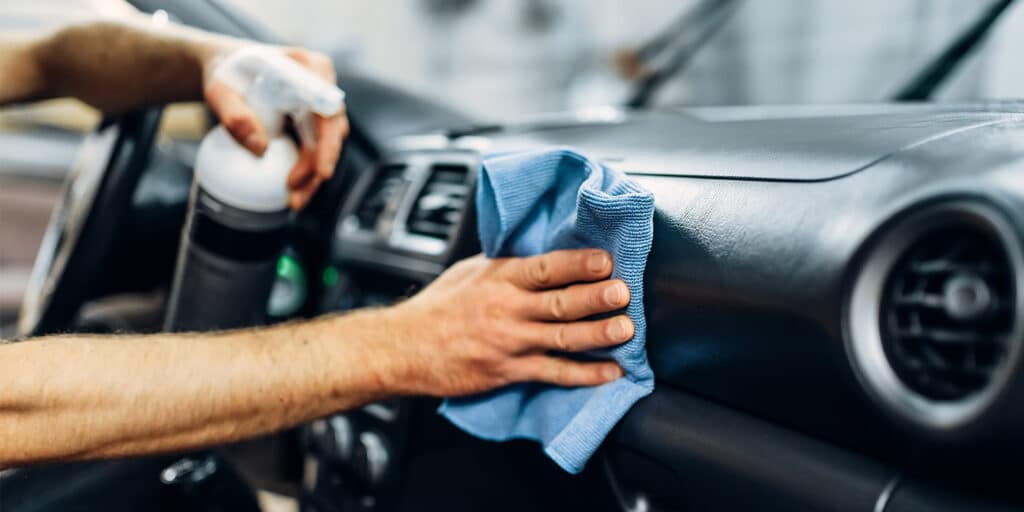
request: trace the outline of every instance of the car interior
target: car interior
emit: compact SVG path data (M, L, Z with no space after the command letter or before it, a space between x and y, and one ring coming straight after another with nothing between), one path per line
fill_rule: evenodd
M1024 439L1024 304L1018 296L1024 284L1024 103L965 104L897 103L851 107L591 109L500 123L484 122L444 105L338 66L352 128L334 176L294 220L268 307L271 323L387 304L411 295L457 261L480 252L474 207L476 171L484 154L553 146L570 146L626 173L655 194L654 241L645 275L649 359L657 379L655 392L632 408L579 476L562 472L532 441L488 442L463 433L437 414L439 399L401 398L340 413L272 436L195 453L68 464L45 464L0 472L1 511L128 510L258 510L257 490L292 496L304 512L443 510L590 510L594 511L731 510L991 511L1024 509L1020 472ZM105 119L83 142L38 253L18 320L19 337L64 332L161 331L192 177L196 143L156 137L164 109L157 107ZM278 43L248 16L215 0L170 2L132 1L142 11L164 10L180 22L210 31Z

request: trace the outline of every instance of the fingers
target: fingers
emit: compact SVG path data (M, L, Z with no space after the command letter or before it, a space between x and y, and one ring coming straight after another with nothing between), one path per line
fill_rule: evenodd
M298 160L290 172L287 180L287 184L289 191L289 207L295 210L299 210L307 204L323 180L320 176L315 173L313 169L313 164L315 156L312 151L302 150Z
M537 320L554 321L571 321L624 308L630 302L630 291L623 281L617 279L604 282L573 285L565 288L541 292L529 297L529 314Z
M329 57L323 54L309 51L303 48L289 48L285 52L289 57L315 73L329 83L336 83L336 76L333 65Z
M525 332L528 349L555 350L565 352L578 352L618 345L631 339L634 335L635 327L630 318L624 314L607 319L566 323L557 323L539 324Z
M314 170L324 180L329 179L333 174L340 152L342 141L348 136L349 126L344 107L340 112L330 117L315 116L316 144L317 142ZM322 54L310 52L300 48L293 48L286 52L290 57L315 73L326 81L332 84L336 83L336 74L331 60Z
M315 171L324 181L332 177L339 157L343 140L347 137L349 129L348 121L343 108L338 114L327 118L315 115L315 124L317 136Z
M255 113L247 104L242 96L227 85L222 82L215 81L209 84L204 91L207 102L225 128L232 136L238 142L256 155L262 155L268 145L268 136L265 128L259 120Z
M553 356L536 355L517 359L511 367L510 372L514 381L539 381L569 387L595 386L618 379L623 375L622 369L615 362L581 362Z
M316 147L313 152L303 147L304 159L293 170L289 177L288 184L293 191L289 199L293 208L300 208L307 203L319 184L332 177L340 154L342 144L349 132L349 125L344 106L340 111L331 117L314 116L314 126L316 137ZM287 55L331 84L336 83L336 74L331 60L324 55L299 48L293 48L286 51ZM313 174L317 175L315 179L309 177Z
M298 159L290 171L286 183L287 187L291 190L295 190L309 182L314 174L314 165L315 153L304 148L300 151Z
M289 207L296 211L300 210L306 206L312 198L316 191L322 183L323 180L318 176L314 176L311 180L289 194Z
M578 282L586 282L606 279L612 272L612 260L607 252L594 249L580 249L578 250L561 250L526 258L510 260L504 269L510 282L522 288L536 290L555 288Z

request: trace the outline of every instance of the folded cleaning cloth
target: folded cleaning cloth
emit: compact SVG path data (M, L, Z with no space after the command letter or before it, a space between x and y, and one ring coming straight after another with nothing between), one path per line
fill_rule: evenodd
M652 392L655 381L645 351L646 326L643 302L643 276L652 241L653 195L622 174L569 149L560 148L498 155L484 158L476 195L480 238L487 257L535 255L558 249L594 247L608 250L614 258L613 277L623 279L631 291L631 301L626 311L635 324L635 337L621 346L587 355L615 359L624 370L624 378L592 388L563 388L537 383L518 384L477 396L446 400L439 412L460 428L476 436L497 441L522 438L540 441L546 454L569 473L579 473L613 427L636 401Z

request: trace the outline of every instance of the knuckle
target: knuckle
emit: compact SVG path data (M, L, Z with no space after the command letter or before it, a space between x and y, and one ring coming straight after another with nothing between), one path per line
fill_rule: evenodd
M570 349L567 339L566 331L567 327L563 324L555 326L552 343L555 349L561 351L569 351Z
M566 299L564 290L561 290L547 295L548 309L549 315L556 320L563 320L567 319L567 310Z
M551 280L551 271L549 261L544 257L536 259L532 264L527 266L528 272L529 273L528 277L533 284L541 286L548 284Z

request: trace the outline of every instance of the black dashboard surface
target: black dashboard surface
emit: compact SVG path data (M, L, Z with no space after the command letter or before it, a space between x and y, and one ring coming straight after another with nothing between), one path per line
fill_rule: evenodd
M872 503L901 469L929 461L954 462L957 445L910 428L878 406L863 386L848 356L844 314L850 279L861 271L860 260L886 226L927 205L952 200L978 201L994 207L1018 228L1015 236L1024 240L1024 116L1018 104L998 108L904 107L801 116L744 116L736 111L717 119L704 112L623 113L618 119L576 123L560 120L514 125L458 137L440 133L392 138L393 152L381 154L381 168L421 161L424 169L443 162L441 155L454 151L475 154L568 145L630 175L655 194L654 241L645 276L649 357L658 382L656 392L623 419L608 450L613 458L628 452L683 470L719 475L722 489L711 500L728 496L731 484L761 485L764 475L778 475L760 460L784 460L780 453L790 449L794 460L812 468L836 462L830 473L864 504ZM767 485L764 496L787 494L810 511L828 503L847 510L813 485ZM701 422L673 403L736 413L736 428L716 437L716 422ZM752 453L730 459L736 441L763 435L779 439L779 446L745 442ZM990 463L1009 463L1019 450L991 450L1004 436L985 440ZM343 262L385 273L394 273L377 257ZM455 237L465 243L476 235L468 228ZM612 461L611 465L628 472L629 463ZM348 207L362 200L355 194ZM707 445L719 438L723 446Z
M711 121L674 112L637 114L620 123L582 124L500 138L502 150L548 144L562 144L572 146L626 172L637 174L770 180L813 181L832 179L853 173L899 151L962 131L1004 122L1015 114L970 111L948 112L908 111L897 115L872 112L862 114L825 117L798 117L787 119L728 119Z
M482 153L551 146L572 146L630 174L656 195L655 240L647 270L649 354L659 382L820 437L887 458L899 458L909 447L903 431L867 399L844 352L843 313L846 281L855 267L857 256L878 229L910 207L947 197L976 197L997 204L1013 216L1020 216L1024 186L1019 163L1024 152L1024 117L1013 108L999 110L919 108L828 116L710 120L678 112L633 113L616 122L522 125L490 134L450 140L451 147L477 146Z
M915 446L901 428L872 404L859 385L845 353L843 315L846 281L857 268L857 256L878 229L907 209L948 197L970 197L996 204L1019 221L1024 200L1024 117L1014 112L986 113L941 111L742 121L708 122L682 115L641 117L618 125L587 126L493 139L496 151L519 146L531 139L535 144L572 145L597 156L613 155L604 162L628 172L656 195L655 240L647 270L649 353L658 381L838 443L894 460Z

